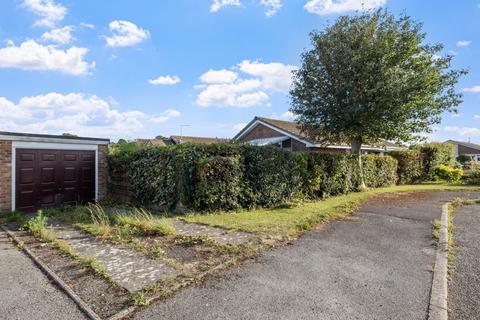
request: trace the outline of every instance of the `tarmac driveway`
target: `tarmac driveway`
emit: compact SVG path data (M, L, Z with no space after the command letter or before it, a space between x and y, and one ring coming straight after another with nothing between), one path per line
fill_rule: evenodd
M434 260L434 252L431 221L441 216L441 204L456 197L480 198L477 192L436 192L381 196L368 201L352 219L330 223L323 228L309 233L293 244L272 250L256 260L245 263L240 267L226 272L196 287L188 288L167 301L159 301L137 313L135 319L426 319Z
M50 283L47 277L33 264L31 260L15 247L5 233L0 230L0 319L16 319L20 320L47 319L52 320L59 319L86 319L84 315L68 297L56 287Z

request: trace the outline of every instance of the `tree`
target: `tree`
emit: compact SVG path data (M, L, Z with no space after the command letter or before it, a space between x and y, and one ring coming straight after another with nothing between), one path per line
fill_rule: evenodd
M466 70L455 70L451 68L452 55L439 56L439 52L444 48L441 44L425 44L426 35L422 30L422 25L404 14L397 18L385 10L377 10L354 16L342 16L332 25L321 31L315 31L309 34L314 48L303 53L301 57L302 65L293 75L293 85L290 93L292 104L291 111L296 115L302 131L312 139L323 144L342 143L350 143L352 152L358 154L359 164L362 175L361 188L365 188L360 150L364 143L375 144L385 140L395 141L399 143L419 140L422 133L430 133L433 125L440 123L442 113L446 111L457 112L456 106L461 102L462 95L456 92L454 87L461 75L466 74Z

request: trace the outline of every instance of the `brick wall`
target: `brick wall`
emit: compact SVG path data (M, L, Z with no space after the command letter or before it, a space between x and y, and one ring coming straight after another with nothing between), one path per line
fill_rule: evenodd
M12 172L12 168L11 164L12 160L12 141L0 141L0 212L9 211L11 210L11 201L12 197L11 192Z
M98 196L99 200L106 198L107 194L107 155L108 149L107 151L108 146L106 145L98 145L98 162L99 160L98 169Z
M240 138L240 142L245 142L250 141L256 139L268 138L273 137L279 137L284 136L284 135L275 130L261 124L259 124L253 129L249 132Z

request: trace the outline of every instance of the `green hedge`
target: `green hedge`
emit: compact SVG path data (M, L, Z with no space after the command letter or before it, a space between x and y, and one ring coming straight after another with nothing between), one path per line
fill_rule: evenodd
M435 167L439 165L454 166L455 164L455 157L454 148L453 144L445 143L428 143L414 147L415 150L419 150L424 155L423 162L423 179L428 181L432 181L437 179L435 172Z
M415 183L421 180L424 174L423 163L424 155L418 150L407 150L403 151L393 151L388 154L398 161L398 171L397 169L398 183L401 184L410 184Z
M360 180L357 156L344 154L335 155L310 152L294 153L271 146L264 147L230 144L184 144L175 146L159 147L147 147L124 156L117 154L109 155L109 168L111 172L128 171L129 189L132 195L131 202L136 204L172 210L176 209L204 211L233 210L240 208L263 207L277 206L293 200L324 198L356 191ZM397 161L389 156L365 155L363 161L365 181L368 187L380 187L395 184L397 177Z

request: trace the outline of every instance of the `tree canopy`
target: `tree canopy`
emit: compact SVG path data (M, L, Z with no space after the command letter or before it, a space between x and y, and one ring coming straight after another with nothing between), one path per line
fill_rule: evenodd
M384 9L353 16L343 16L322 31L314 31L310 35L313 48L301 54L302 66L294 72L292 89L290 93L292 102L291 111L295 114L303 132L314 140L325 144L336 143L351 143L353 152L358 152L362 144L374 144L384 140L406 142L418 140L422 134L431 132L432 126L440 122L442 113L446 111L457 112L456 108L461 102L462 95L456 91L454 87L458 80L467 71L451 69L452 55L440 55L443 45L426 43L426 35L422 30L422 25L404 14L397 18Z

